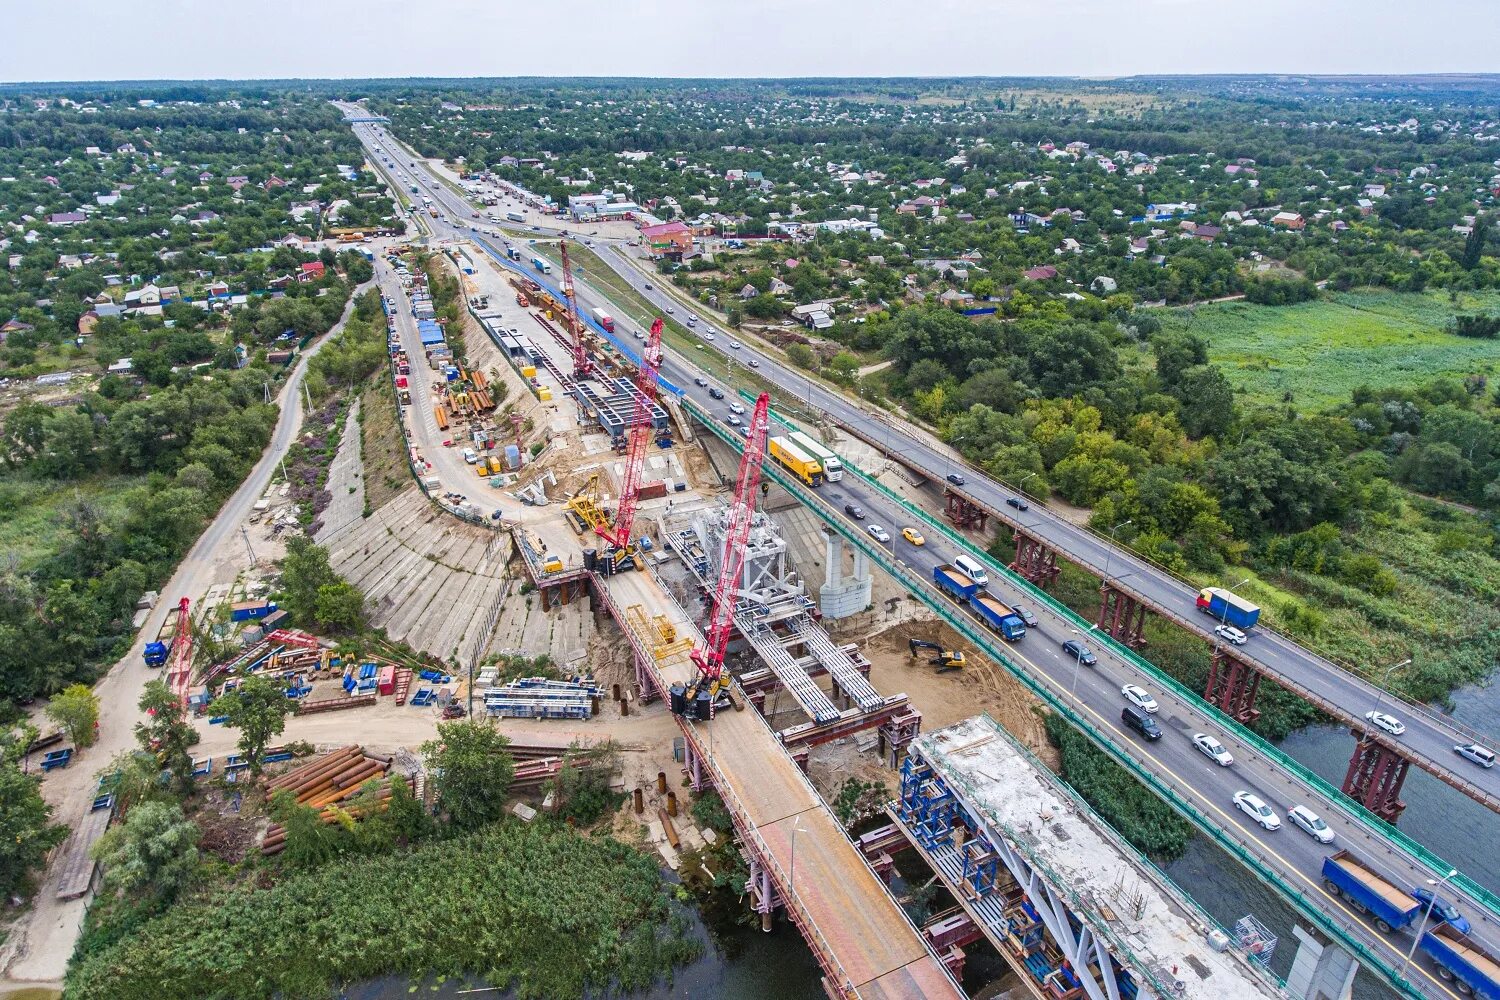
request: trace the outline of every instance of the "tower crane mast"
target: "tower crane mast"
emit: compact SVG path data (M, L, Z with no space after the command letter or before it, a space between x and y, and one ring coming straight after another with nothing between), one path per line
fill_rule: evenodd
M657 317L651 326L636 377L636 395L629 435L624 479L614 525L608 529L599 529L595 532L618 550L628 549L631 543L634 517L647 446L653 434L652 411L658 392L658 373L662 360L661 338L664 324L661 317Z
M583 335L584 325L578 315L571 262L566 238L560 238L559 243L562 262L563 291L567 309L567 320L573 356L575 378L580 378L588 374L591 365Z

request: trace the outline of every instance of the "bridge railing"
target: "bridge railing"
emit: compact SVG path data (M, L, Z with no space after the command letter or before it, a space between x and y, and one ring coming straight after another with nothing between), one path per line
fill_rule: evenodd
M1098 643L1164 688L1171 691L1255 751L1323 795L1355 821L1390 840L1440 875L1455 867L1411 837L1352 800L1329 781L1203 699L1201 695L1107 634L1098 632ZM927 511L909 501L846 461L845 467L907 513L1039 603L1046 606L1082 632L1094 626L1044 590L1026 580ZM1500 916L1500 897L1462 873L1450 881Z
M1186 796L1157 776L1072 706L1072 702L1009 657L990 632L936 592L929 582L836 517L828 524L914 593L920 594L937 615L1016 678L1036 696L1094 742L1105 753L1193 823L1207 836L1290 902L1312 924L1333 937L1365 963L1414 996L1421 995L1349 928L1312 903L1305 887L1295 887L1266 866L1248 842L1218 824ZM768 462L763 472L809 507L822 503L812 492ZM876 482L864 477L919 519L978 554L978 550L918 509ZM716 419L689 402L689 408L717 437L739 450L744 445L737 435L720 426ZM1204 713L1246 737L1246 742L1270 746L1205 703ZM1068 620L1089 626L1070 610L1024 581L1020 583ZM1363 812L1377 830L1399 833L1352 803L1346 806L1353 814ZM1162 684L1190 695L1189 691L1167 677ZM1306 772L1321 786L1331 789L1318 775ZM1420 855L1433 856L1416 844ZM1483 899L1491 894L1476 886ZM986 555L984 560L993 567L994 561ZM1294 762L1299 773L1307 770ZM1147 664L1150 673L1160 673Z

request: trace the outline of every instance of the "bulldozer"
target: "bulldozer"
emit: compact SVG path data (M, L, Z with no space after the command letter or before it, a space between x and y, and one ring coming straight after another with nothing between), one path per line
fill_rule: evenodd
M936 643L915 639L909 639L910 656L917 657L926 651L932 654L928 659L928 663L937 667L936 674L963 669L966 663L965 653L958 650L945 650Z

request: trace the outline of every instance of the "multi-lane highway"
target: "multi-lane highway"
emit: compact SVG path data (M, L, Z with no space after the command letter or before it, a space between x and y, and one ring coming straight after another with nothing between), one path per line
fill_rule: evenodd
M1155 685L1141 669L1093 636L1074 634L1075 622L1037 600L1027 585L992 565L990 590L1000 599L1027 605L1039 622L1019 644L992 643L1016 671L1024 673L1187 804L1196 821L1230 834L1288 896L1303 898L1324 914L1330 929L1348 936L1390 968L1401 968L1411 938L1405 933L1383 936L1347 904L1327 892L1318 874L1324 857L1336 847L1348 847L1400 885L1415 886L1448 873L1433 871L1348 807L1339 795L1327 795L1266 755L1235 726L1221 726L1198 698L1181 698ZM818 513L867 546L878 545L864 530L872 522L885 526L894 538L883 550L910 570L912 588L921 593L934 565L951 560L960 550L935 532L927 532L927 544L915 547L901 538L899 529L912 522L890 498L855 475L808 495ZM470 230L471 209L438 181L403 161L401 169L418 180L446 218L422 220L439 236L473 240L505 267L502 245ZM1265 831L1233 807L1233 794L1241 789L1256 793L1284 818L1292 805L1306 805L1324 818L1337 835L1333 847L1324 847L1287 822L1280 831ZM1022 525L1063 549L1057 538L1075 538L1081 561L1101 568L1108 557L1114 579L1134 580L1138 571L1091 534L1034 507ZM779 388L842 421L870 421L876 418L851 402L761 356L760 374ZM1157 700L1164 738L1147 744L1121 723L1122 686L1129 682L1148 688ZM727 416L727 401L714 400L695 377L717 384L690 359L668 352L662 374L710 418ZM1482 902L1458 889L1445 891L1474 922L1474 937L1500 955L1500 921ZM921 459L939 477L949 459L916 436L890 425L893 447ZM1333 689L1351 712L1375 698L1364 683L1324 660L1330 682L1349 685ZM1419 992L1434 997L1457 996L1418 955L1409 975ZM1218 737L1236 758L1233 766L1221 767L1199 751L1190 739L1198 731ZM972 475L966 491L988 506L1002 511L1008 491L1001 485ZM1061 649L1063 640L1083 637L1099 658L1096 667L1084 666ZM1160 601L1167 603L1173 588L1183 592L1185 621L1198 626L1189 589L1152 568L1163 581ZM631 315L583 283L577 289L584 312L597 304L618 317ZM1315 656L1274 636L1260 635L1250 649L1281 650L1283 656ZM666 307L629 264L618 267L644 297ZM388 144L390 140L370 126L355 126L367 145ZM868 518L857 524L842 513L846 502L862 505ZM711 345L728 353L726 336ZM1433 739L1445 723L1434 716ZM1408 713L1409 738L1418 717ZM1056 523L1058 536L1048 534L1048 523Z

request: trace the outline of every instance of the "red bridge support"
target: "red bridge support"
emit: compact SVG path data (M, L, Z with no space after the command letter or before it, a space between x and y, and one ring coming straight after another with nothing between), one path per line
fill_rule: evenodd
M1216 647L1212 655L1211 668L1205 693L1205 699L1236 720L1244 724L1253 723L1261 714L1254 704L1261 676L1253 667L1235 658L1224 647Z
M1357 741L1342 787L1343 791L1386 822L1395 823L1406 805L1400 798L1400 793L1411 763L1379 740L1354 730Z
M975 529L982 532L986 529L989 513L957 493L945 488L946 509L945 514L959 529Z
M1100 587L1101 603L1098 619L1099 629L1131 648L1138 649L1147 645L1143 634L1147 607L1106 584Z
M1008 567L1021 575L1031 583L1045 588L1050 587L1059 574L1056 553L1038 540L1018 530L1015 534L1016 544L1016 557Z

